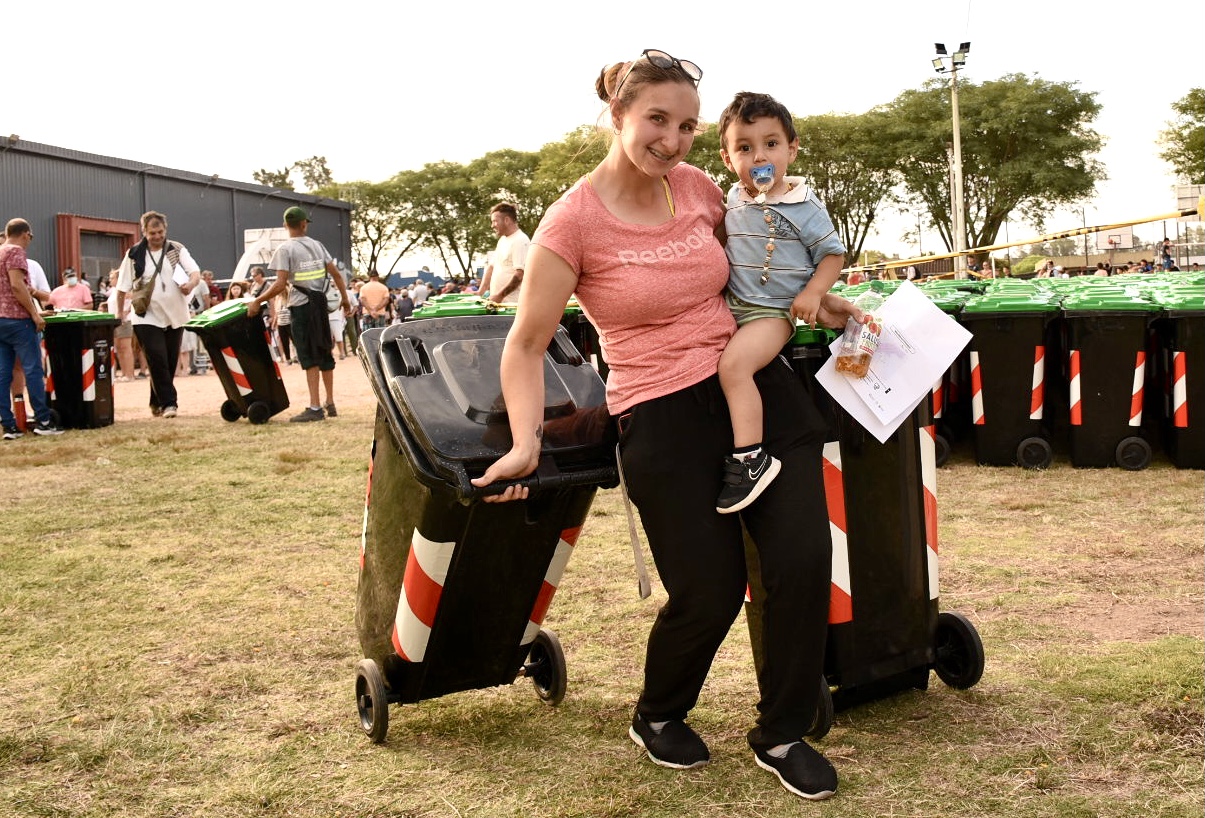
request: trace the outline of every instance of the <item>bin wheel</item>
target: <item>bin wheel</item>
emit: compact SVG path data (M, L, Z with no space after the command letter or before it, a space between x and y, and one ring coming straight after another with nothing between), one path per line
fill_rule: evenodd
M969 689L980 680L984 669L985 659L982 641L975 627L964 615L948 612L940 612L938 618L934 639L935 647L934 669L941 680L949 686L958 689Z
M220 414L223 419L229 422L236 422L242 417L242 413L235 402L228 399L222 403L220 410Z
M934 434L935 465L939 467L943 466L947 461L951 452L950 444L947 438L941 434Z
M269 405L261 401L254 401L248 406L247 413L248 420L253 424L260 425L268 422L272 413Z
M386 691L383 677L375 661L371 659L362 659L357 666L356 685L356 702L359 715L361 728L375 744L384 743L388 729L388 695Z
M819 740L829 732L834 722L834 703L831 689L826 677L822 674L820 678L820 686L818 695L816 712L812 724L807 732L808 737Z
M1047 469L1053 461L1053 452L1050 443L1042 437L1030 437L1022 440L1016 450L1016 462L1021 466L1028 469Z
M555 633L547 629L541 629L530 646L528 656L523 668L523 675L531 678L538 697L550 705L558 705L566 694L567 678L566 664L563 649Z
M1152 449L1150 445L1145 439L1138 437L1127 437L1118 444L1115 451L1115 461L1121 468L1132 471L1144 470L1150 464L1152 457Z

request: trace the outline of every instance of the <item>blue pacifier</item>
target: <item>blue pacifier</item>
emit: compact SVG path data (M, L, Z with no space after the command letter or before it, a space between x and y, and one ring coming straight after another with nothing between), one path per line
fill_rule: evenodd
M766 164L758 165L750 169L750 177L755 187L759 192L755 200L757 203L764 203L766 199L766 193L774 186L775 167L771 162Z

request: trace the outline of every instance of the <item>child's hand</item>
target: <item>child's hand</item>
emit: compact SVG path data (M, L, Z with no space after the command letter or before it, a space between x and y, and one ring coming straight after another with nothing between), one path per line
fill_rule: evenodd
M821 299L821 294L809 293L806 288L794 298L791 307L791 313L793 317L814 329L817 322Z

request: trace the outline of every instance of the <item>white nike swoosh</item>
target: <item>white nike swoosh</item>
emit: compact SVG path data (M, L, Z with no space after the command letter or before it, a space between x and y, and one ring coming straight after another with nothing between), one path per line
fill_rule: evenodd
M752 479L757 480L765 470L769 463L769 457L762 460L760 469L756 470L750 469L749 474Z

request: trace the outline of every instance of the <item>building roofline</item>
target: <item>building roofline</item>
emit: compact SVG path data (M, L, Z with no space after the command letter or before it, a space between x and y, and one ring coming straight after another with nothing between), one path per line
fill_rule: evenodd
M174 180L190 182L222 189L241 191L265 196L275 194L281 195L291 200L349 211L353 209L353 203L292 190L279 189L257 184L224 179L215 174L209 175L140 162L23 140L11 141L12 137L0 137L0 154L9 151L55 158L83 164Z

